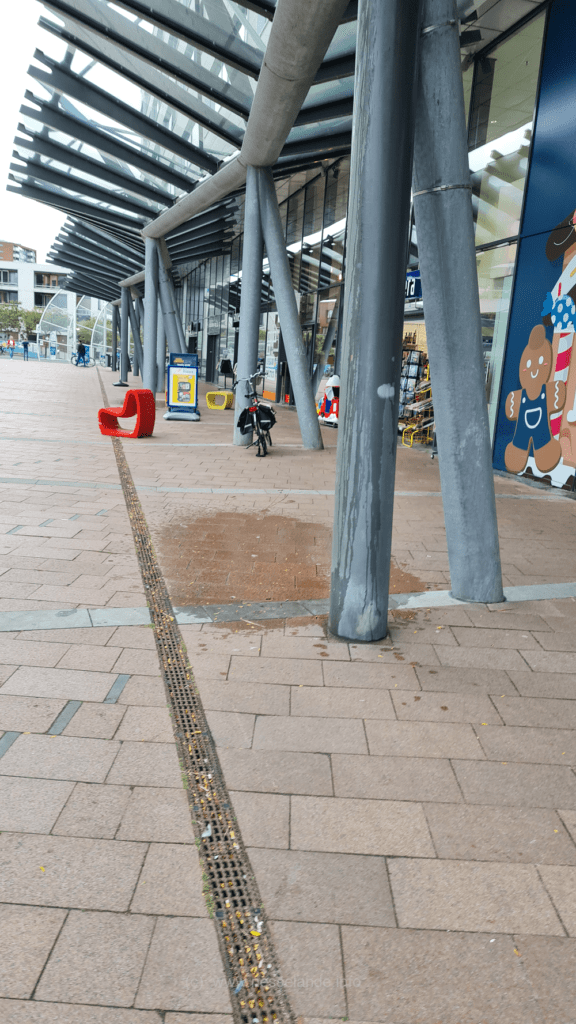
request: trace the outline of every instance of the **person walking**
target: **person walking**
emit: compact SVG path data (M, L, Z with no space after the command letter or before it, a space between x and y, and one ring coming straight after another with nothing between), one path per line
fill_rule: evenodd
M8 341L9 353L11 359L12 359L14 354L15 342L13 338L9 337Z
M27 339L22 342L23 348L23 360L28 362L29 358L29 342Z
M79 341L77 348L77 365L80 365L80 360L84 366L85 362L85 347L83 343Z

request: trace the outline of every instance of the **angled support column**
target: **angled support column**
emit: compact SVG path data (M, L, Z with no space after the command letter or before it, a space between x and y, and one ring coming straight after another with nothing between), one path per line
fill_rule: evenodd
M241 383L236 387L233 444L240 446L251 445L253 437L252 432L243 436L237 426L238 417L247 404L245 379L257 371L262 277L263 243L258 191L258 168L248 167L247 172L244 220L239 338L238 343L237 378Z
M133 371L135 375L141 374L143 363L142 349L140 337L140 327L136 310L131 297L129 294L128 299L128 308L133 341L133 346L134 366Z
M439 455L439 462L452 591L453 596L464 601L498 602L503 600L501 571L485 382L478 286L456 4L453 0L423 0L420 73L417 97L413 187L414 204Z
M144 322L144 349L143 386L151 390L154 395L157 390L157 364L156 353L158 328L157 324L158 316L158 250L153 239L145 238L145 299Z
M157 392L163 393L165 390L166 354L166 338L161 306L158 298L157 307L157 328L156 351L156 365L157 379L156 384Z
M158 269L159 293L166 335L170 353L179 353L185 351L181 338L182 329L181 324L179 329L179 317L176 304L173 286L167 269L165 265L159 242L155 241L158 254Z
M339 636L360 641L373 641L386 636L390 567L405 280L406 241L409 215L414 123L414 87L420 0L359 0L356 61L349 206L347 276L344 308L343 343L329 628Z
M324 448L311 382L307 356L304 345L281 221L272 173L266 168L257 168L262 228L280 322L290 372L290 376L304 448L319 450Z
M117 361L118 337L119 315L118 306L114 305L112 307L112 331L111 354L111 367L113 372L115 373Z
M114 386L128 386L127 378L129 361L128 350L129 315L128 306L130 299L129 292L127 287L121 287L120 333L121 337L120 362L120 377L119 381L115 382Z
M317 365L312 378L312 391L315 398L323 373L323 369L325 365L333 343L339 318L340 300L340 292L334 305L332 316L327 330L323 347L321 352L318 357Z

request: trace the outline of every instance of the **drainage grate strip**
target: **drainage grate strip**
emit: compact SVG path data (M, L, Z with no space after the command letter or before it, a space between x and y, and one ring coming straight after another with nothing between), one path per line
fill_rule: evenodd
M74 700L69 700L65 706L57 717L48 731L48 735L60 735L72 719L82 704L82 701Z
M108 693L104 699L103 703L116 703L123 691L130 677L130 674L119 674Z
M293 1024L294 1020L282 982L261 898L231 805L213 739L210 733L163 577L154 555L150 535L120 440L113 437L112 442L131 525L142 577L146 589L158 655L168 693L202 869L205 895L210 915L216 919L218 939L236 1024ZM108 401L100 378L104 401Z

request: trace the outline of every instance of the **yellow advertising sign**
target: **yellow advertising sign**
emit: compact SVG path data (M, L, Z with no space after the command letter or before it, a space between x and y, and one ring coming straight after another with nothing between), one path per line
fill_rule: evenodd
M196 406L197 370L195 367L176 367L170 366L169 371L170 385L169 390L168 405L171 407L182 407L187 408Z

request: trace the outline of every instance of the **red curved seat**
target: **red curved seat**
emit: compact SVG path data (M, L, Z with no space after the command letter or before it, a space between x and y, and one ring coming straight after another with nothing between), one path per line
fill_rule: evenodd
M120 437L146 437L152 435L155 422L155 402L153 393L148 389L131 389L126 392L123 407L101 408L98 413L99 428L102 434ZM118 418L136 416L136 421L132 430L122 429L118 426Z

